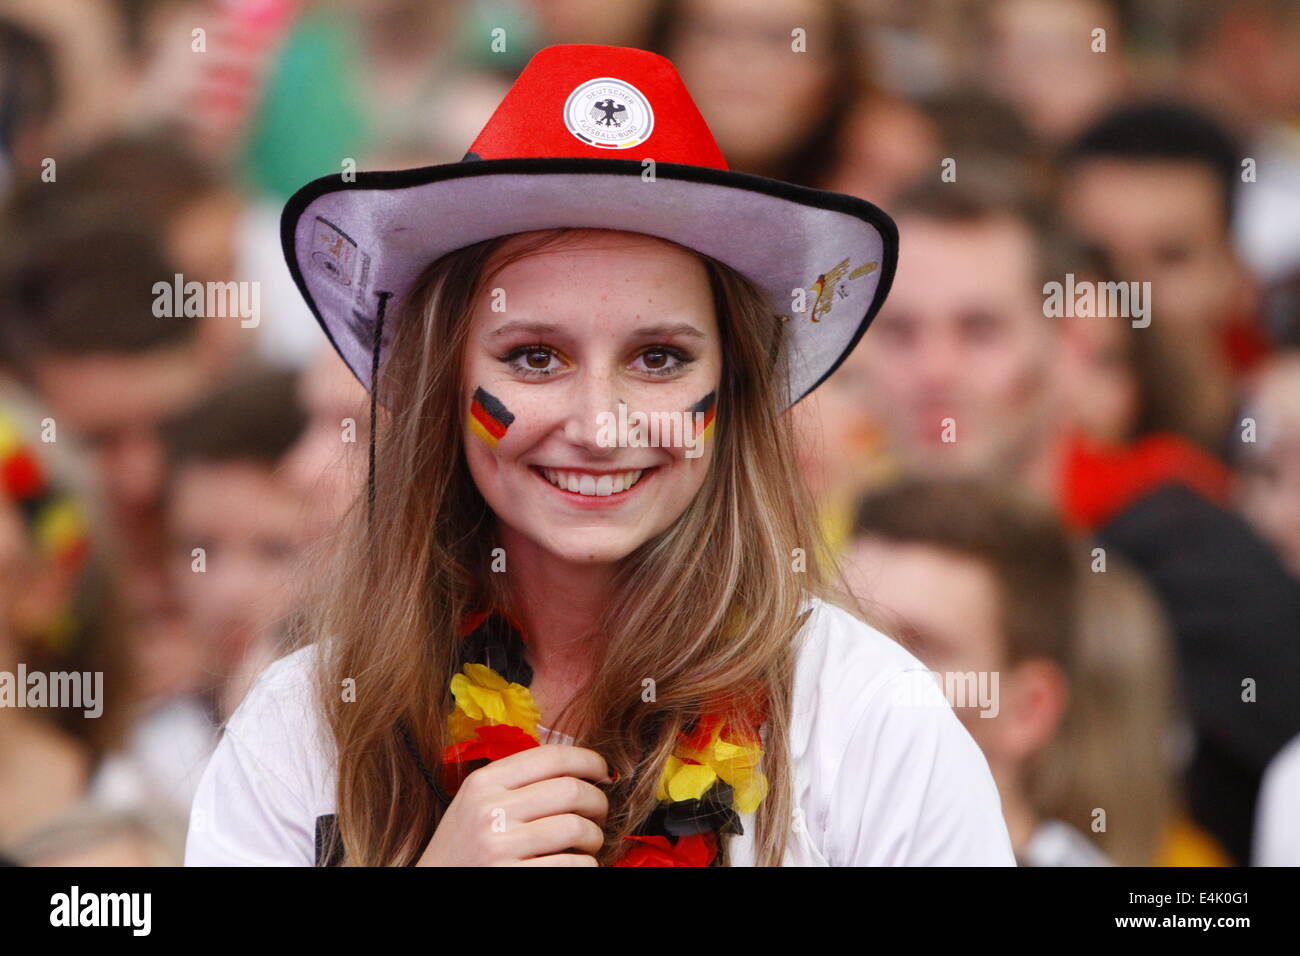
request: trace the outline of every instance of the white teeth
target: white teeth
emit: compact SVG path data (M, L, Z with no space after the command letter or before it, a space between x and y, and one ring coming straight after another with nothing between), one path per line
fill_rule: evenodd
M549 481L561 489L586 496L607 496L619 493L630 488L640 479L644 470L633 471L602 475L598 477L589 474L542 468L542 472Z

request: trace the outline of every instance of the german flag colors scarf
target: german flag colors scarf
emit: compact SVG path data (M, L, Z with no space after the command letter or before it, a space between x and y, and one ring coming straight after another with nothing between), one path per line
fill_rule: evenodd
M659 806L636 831L624 838L635 843L614 866L721 866L720 836L743 833L739 815L753 812L767 793L767 780L758 767L761 757L761 713L755 713L741 726L718 715L705 714L680 734L677 746L667 762L659 786ZM541 744L538 732L539 711L528 688L533 673L525 658L524 629L511 617L499 612L481 612L471 617L463 629L460 659L462 667L449 684L455 704L448 721L452 742L444 751L439 776L440 797L448 803L467 774L488 762Z

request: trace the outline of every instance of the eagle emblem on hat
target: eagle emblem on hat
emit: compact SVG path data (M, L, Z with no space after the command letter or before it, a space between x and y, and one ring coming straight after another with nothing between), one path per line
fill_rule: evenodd
M872 272L878 267L878 262L874 261L865 263L848 273L850 260L846 258L831 269L819 275L809 289L816 297L810 318L812 322L819 322L833 307L837 292L840 298L847 298L848 291L840 285L846 274L849 281L859 278Z
M647 98L635 87L625 81L608 77L587 80L571 91L564 108L564 117L567 128L578 139L592 146L614 149L627 149L645 142L653 130L654 115Z

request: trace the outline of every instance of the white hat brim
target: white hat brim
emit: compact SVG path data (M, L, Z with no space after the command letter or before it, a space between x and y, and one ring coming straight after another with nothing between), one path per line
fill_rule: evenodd
M717 259L751 280L768 298L774 314L788 317L791 405L819 386L855 347L886 296L894 274L898 247L896 226L884 212L865 200L731 171L659 162L649 181L639 160L532 158L469 161L410 170L325 177L303 186L289 201L282 216L282 244L293 279L334 346L361 383L369 389L379 294L388 291L382 356L403 301L427 266L444 254L498 236L557 227L586 227L631 231L664 238ZM804 290L805 310L794 311L799 289ZM830 274L822 289L816 287L819 277Z

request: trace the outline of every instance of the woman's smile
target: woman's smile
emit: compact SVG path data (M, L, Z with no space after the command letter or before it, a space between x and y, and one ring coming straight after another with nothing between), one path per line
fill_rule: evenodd
M658 467L611 471L595 471L588 469L562 469L531 465L530 470L549 485L569 503L585 508L617 506L630 499L638 489L647 482Z

